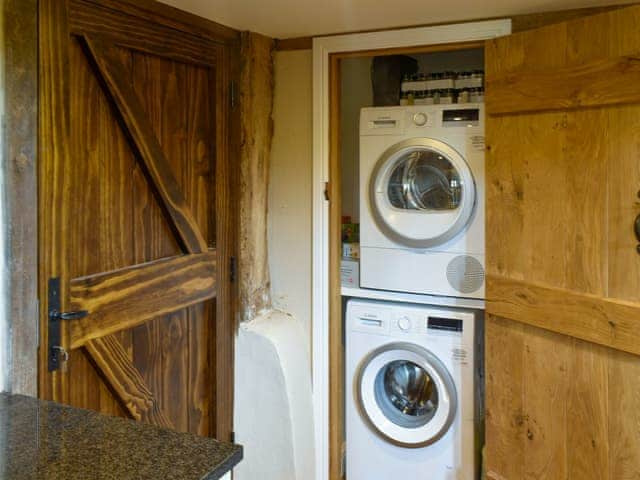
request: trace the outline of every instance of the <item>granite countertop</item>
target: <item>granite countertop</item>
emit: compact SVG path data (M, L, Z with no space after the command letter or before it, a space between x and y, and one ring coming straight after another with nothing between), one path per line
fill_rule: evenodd
M239 463L243 456L242 447L194 435L181 433L120 418L104 416L91 411L74 408L19 395L0 394L0 479L29 480L33 479L98 480L154 479L217 480Z

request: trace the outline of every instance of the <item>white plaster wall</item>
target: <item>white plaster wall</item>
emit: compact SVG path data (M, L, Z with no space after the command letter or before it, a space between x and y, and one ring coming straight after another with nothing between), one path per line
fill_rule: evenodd
M312 178L312 60L311 50L277 52L275 56L275 88L273 118L274 122L274 134L272 148L269 193L269 257L274 307L289 313L301 322L303 330L303 341L310 346L311 336L311 258L312 240L311 236Z
M274 310L261 315L256 319L241 325L236 344L235 397L234 421L237 442L243 445L245 457L234 473L234 480L314 480L314 440L311 378L308 345L300 340L302 330L300 322L290 315Z

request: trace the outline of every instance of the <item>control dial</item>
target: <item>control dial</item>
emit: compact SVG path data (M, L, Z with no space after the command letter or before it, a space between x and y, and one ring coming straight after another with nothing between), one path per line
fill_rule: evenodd
M418 126L422 126L426 125L428 121L428 116L424 113L420 112L413 114L413 120L414 124Z
M412 326L412 323L410 318L406 316L401 316L403 317L398 318L397 323L398 328L403 331L405 331L405 332L410 330Z

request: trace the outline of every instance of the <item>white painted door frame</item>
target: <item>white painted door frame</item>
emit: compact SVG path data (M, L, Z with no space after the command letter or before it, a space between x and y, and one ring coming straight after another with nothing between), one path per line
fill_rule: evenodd
M329 180L329 56L334 53L452 43L483 40L511 34L511 19L458 24L314 38L313 45L313 214L312 306L314 419L316 436L316 480L328 480L329 466L329 253L329 207L324 195L325 182Z

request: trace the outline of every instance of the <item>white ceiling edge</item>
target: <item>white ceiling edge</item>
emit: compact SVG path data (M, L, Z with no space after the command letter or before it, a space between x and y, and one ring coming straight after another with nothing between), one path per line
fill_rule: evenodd
M637 0L449 0L445 2L438 0L159 0L164 3L240 30L249 30L279 39L385 29L391 29L448 22L456 22L582 8L633 3Z

